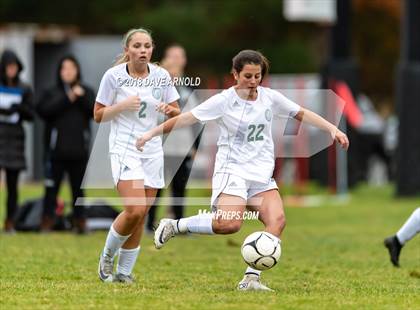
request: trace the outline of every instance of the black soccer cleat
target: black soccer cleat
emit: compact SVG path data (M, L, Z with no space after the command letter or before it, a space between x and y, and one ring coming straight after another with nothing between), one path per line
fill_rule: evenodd
M399 262L399 260L400 252L403 246L400 243L396 236L395 235L385 239L384 242L385 247L389 250L390 259L392 263L395 267L400 267Z

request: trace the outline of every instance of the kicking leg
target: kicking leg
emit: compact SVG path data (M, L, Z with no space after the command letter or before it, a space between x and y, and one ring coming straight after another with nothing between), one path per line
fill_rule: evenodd
M218 199L217 208L217 213L203 213L193 216L176 220L166 219L162 219L155 233L155 239L154 239L156 248L159 249L171 238L180 233L215 234L231 234L239 231L242 224L242 215L246 208L246 200L240 197L221 193Z

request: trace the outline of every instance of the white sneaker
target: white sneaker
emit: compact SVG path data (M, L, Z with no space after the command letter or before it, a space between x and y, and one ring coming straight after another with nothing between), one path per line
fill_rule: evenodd
M108 256L104 256L101 252L98 267L98 274L100 279L104 282L113 282L113 272L114 262L113 258L109 258Z
M155 231L154 236L154 242L156 249L158 249L162 248L164 244L178 233L175 229L172 223L177 221L170 219L161 219L161 220L158 227Z
M264 285L260 283L260 277L254 274L246 274L243 279L239 282L238 286L238 290L243 291L269 291L273 292L275 291L271 289Z

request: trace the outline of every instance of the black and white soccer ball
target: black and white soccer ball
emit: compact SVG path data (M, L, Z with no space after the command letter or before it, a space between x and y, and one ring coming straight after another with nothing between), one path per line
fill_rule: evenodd
M266 270L271 268L276 265L281 255L281 245L279 239L273 235L267 232L259 231L261 232L255 232L248 236L244 241L241 250L242 256L245 262L251 267L258 270Z

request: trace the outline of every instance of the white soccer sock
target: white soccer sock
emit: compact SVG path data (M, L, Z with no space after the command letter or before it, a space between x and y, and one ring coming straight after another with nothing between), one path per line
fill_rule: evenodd
M174 220L173 223L174 227L177 231L181 233L185 233L189 232L191 233L206 234L214 234L212 227L213 213L203 213L197 215L186 218L183 218L179 220Z
M420 208L417 208L411 215L405 223L400 229L397 233L396 235L401 245L403 245L408 241L414 237L417 233L420 233Z
M103 255L106 256L113 258L117 252L125 242L131 235L123 236L116 232L112 225L111 225L105 244L103 251Z
M262 271L256 269L250 268L252 267L247 267L246 272L245 270L245 274L255 274L259 277L260 276Z
M139 247L132 249L128 249L120 248L119 251L119 256L117 268L117 273L120 273L125 275L129 275L131 274L136 262L138 255L140 251L140 245Z

